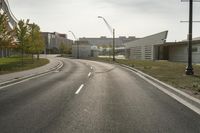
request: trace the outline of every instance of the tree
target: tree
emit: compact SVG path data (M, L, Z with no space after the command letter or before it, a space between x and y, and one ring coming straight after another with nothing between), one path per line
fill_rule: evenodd
M18 47L21 51L22 59L22 64L23 66L24 51L27 50L29 41L30 31L29 24L29 20L26 20L26 23L24 20L20 20L18 23L18 24L15 28L18 45Z
M41 35L40 28L39 26L33 23L34 24L29 24L30 28L30 31L29 42L30 43L29 46L28 50L32 55L33 58L33 54L37 54L37 58L39 61L39 54L44 50L45 44L44 40Z
M63 42L61 42L61 45L60 43L59 48L60 54L64 54L65 48L65 46Z
M59 46L60 55L61 54L70 54L71 52L71 48L67 46L68 45L63 43L63 41Z
M3 50L4 52L4 48L6 50L6 54L5 56L7 56L7 49L9 49L14 43L14 30L9 30L8 18L6 14L5 13L1 14L0 12L0 46L2 53L2 57L4 57Z

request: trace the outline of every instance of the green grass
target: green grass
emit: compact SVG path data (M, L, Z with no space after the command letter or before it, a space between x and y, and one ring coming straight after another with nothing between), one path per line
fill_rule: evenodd
M186 65L185 63L178 63L166 61L149 61L123 60L117 60L117 62L123 64L133 67L146 73L158 79L175 87L180 89L189 90L191 91L192 89L192 93L197 94L195 95L199 94L200 90L200 66L198 65L193 65L195 75L191 76L185 75L185 71ZM102 58L98 58L94 60L110 62L110 59L104 59L106 58L100 59Z
M49 63L49 60L47 59L42 59L38 60L36 59L32 60L32 58L28 56L25 56L24 58L24 62L22 66L22 61L21 57L17 56L13 56L13 57L4 58L0 58L0 74L5 74L15 72L26 70L32 69L38 67L42 66Z

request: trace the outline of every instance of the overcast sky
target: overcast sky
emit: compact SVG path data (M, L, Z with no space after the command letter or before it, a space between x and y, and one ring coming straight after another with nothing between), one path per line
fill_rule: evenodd
M97 18L99 15L104 17L112 27L116 28L116 36L131 36L142 37L160 32L165 30L169 30L168 41L182 40L187 37L188 29L188 23L180 23L181 20L188 20L188 2L181 2L181 0L9 0L10 6L13 13L17 19L29 19L33 22L37 23L41 28L42 31L67 33L69 38L73 37L67 32L70 30L74 32L77 37L95 37L106 36L110 37L111 35L109 31L106 26L102 20ZM194 20L200 20L200 3L195 3L194 10ZM200 23L194 23L194 37L200 36Z

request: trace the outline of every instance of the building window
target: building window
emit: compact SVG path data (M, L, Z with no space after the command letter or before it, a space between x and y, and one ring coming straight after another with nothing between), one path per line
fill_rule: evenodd
M197 53L199 51L197 47L192 47L192 53ZM188 47L187 50L188 51L189 51Z
M52 35L48 34L48 46L50 46L51 40L51 36Z
M198 48L197 47L193 47L192 50L192 52L198 52Z

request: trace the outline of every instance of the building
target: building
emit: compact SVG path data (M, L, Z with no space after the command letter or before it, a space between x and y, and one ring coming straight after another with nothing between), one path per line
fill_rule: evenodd
M88 41L76 41L74 45L72 45L72 56L76 58L81 59L90 58L91 57L91 53L92 49L91 51L91 46Z
M161 55L161 52L162 50L164 55L165 48L161 46L164 45L168 34L168 31L163 31L165 32L162 32L152 35L142 38L138 39L134 41L128 42L124 44L125 46L126 51L125 54L127 59L147 60L155 60L160 59Z
M9 29L14 29L15 26L16 28L16 26L18 22L18 21L14 15L13 14L10 8L8 0L0 0L0 13L4 13L5 12L8 17L9 21L9 26L8 24Z
M91 57L98 57L100 52L100 51L97 46L92 46L91 49Z
M18 21L14 15L13 14L10 8L8 0L0 0L0 15L4 14L2 13L6 13L6 14L8 18L8 23L7 30L9 31L14 29L15 26L16 28L16 26L18 22ZM15 54L15 52L16 51L12 50L16 48L16 42L17 41L13 42L13 44L8 47L2 47L4 46L0 45L0 58L3 57L5 57ZM0 38L2 37L1 35Z
M55 54L59 53L59 48L62 43L68 47L71 48L73 43L73 41L69 39L67 39L67 35L66 34L62 34L55 32L42 32L42 35L45 41L45 45L46 47L44 52L48 54Z
M90 45L91 44L93 46L99 46L97 47L103 46L101 47L108 46L112 46L113 44L113 38L108 38L104 36L103 36L99 38L85 38L85 37L78 39L81 41L88 41ZM134 36L132 36L128 37L128 38L124 36L120 36L119 38L115 38L115 46L118 47L124 47L124 43L136 40L139 39Z
M171 61L178 62L187 62L188 60L188 41L181 41L179 42L168 42L163 45L164 44L158 45L156 46L160 49L162 49L164 50L160 52L160 59L163 59L164 56L164 59ZM195 63L200 63L200 37L199 40L195 39L192 42L192 62Z
M188 42L189 41L185 40L178 42L167 42L165 41L167 37L168 32L166 31L159 33L142 38L138 40L126 43L125 42L126 53L126 57L127 59L146 60L167 60L175 62L187 62L188 60ZM200 37L196 38L194 38L192 42L192 62L195 63L200 63Z

